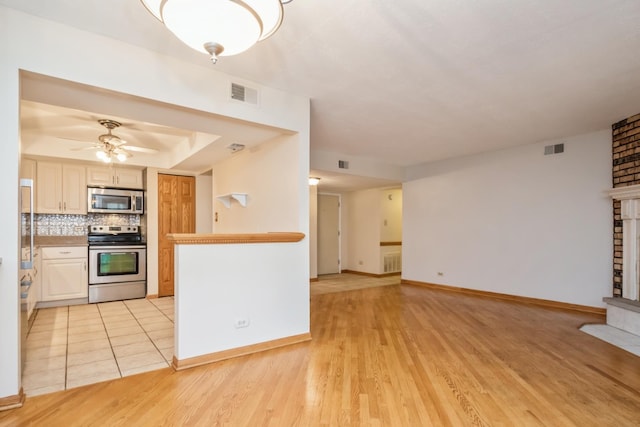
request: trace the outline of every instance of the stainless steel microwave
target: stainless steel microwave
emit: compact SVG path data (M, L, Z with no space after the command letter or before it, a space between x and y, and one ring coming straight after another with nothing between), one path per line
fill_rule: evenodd
M112 188L108 188L88 187L88 212L95 213L114 213L137 214L143 214L144 198L144 191L140 190L132 190Z

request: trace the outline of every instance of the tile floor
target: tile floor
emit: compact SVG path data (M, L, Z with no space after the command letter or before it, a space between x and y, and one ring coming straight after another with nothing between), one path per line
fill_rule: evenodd
M174 302L173 297L155 299L142 299L41 309L35 313L35 318L26 338L26 358L23 376L23 388L28 397L118 378L170 366L173 357L174 315Z
M638 336L623 330L604 324L588 324L581 327L580 330L602 340L638 356L640 356L640 336Z

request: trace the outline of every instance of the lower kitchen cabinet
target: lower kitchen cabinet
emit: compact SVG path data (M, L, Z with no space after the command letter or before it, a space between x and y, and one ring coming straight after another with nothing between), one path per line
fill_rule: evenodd
M87 247L46 247L41 249L41 258L42 274L40 279L41 287L41 301L54 301L88 297Z

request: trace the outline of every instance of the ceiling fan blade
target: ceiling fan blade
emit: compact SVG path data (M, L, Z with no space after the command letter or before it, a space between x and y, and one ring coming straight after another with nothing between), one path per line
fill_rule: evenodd
M118 136L113 134L103 134L98 137L98 141L101 143L106 144L110 144L114 146L120 146L126 143L126 140L122 139Z
M71 148L70 151L79 151L96 150L100 148L100 147L95 146L91 146L91 147Z
M158 150L150 148L142 147L127 145L121 145L119 148L123 149L125 151L129 151L154 154L153 153L158 153Z
M66 137L62 137L56 136L55 138L63 140L74 141L82 142L87 143L95 144L95 141L88 141L85 139L79 139Z

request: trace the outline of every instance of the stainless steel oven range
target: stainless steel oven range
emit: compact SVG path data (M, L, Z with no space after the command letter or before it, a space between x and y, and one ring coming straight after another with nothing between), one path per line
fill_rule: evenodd
M123 300L137 298L142 298L146 296L146 246L137 226L95 226L89 226L88 240L89 266L89 303Z

